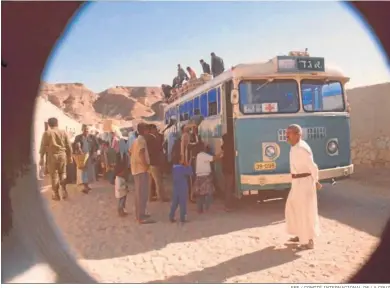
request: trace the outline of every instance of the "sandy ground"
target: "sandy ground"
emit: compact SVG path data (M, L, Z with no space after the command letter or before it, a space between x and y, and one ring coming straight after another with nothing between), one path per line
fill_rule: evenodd
M352 178L338 183L334 186L326 186L319 194L319 209L321 218L322 232L314 250L295 253L290 245L285 244L289 236L285 234L284 217L284 200L277 200L259 204L251 198L241 202L239 210L233 213L224 213L221 202L215 201L209 214L205 215L196 215L194 205L189 206L189 217L191 221L183 226L169 223L167 218L169 203L151 203L148 209L158 223L149 225L137 225L130 214L127 218L118 218L116 212L117 202L111 185L104 181L96 183L89 195L84 195L76 191L75 187L70 186L70 199L65 202L51 202L49 188L44 189L42 194L50 206L54 219L82 266L101 282L197 283L274 282L300 283L321 282L344 282L361 266L378 243L378 238L389 215L390 207L390 194L385 184L390 184L390 180L384 179L384 175L390 175L390 170L383 174L372 171L362 172ZM130 196L127 202L128 210L132 211L132 200ZM364 175L375 175L369 179L363 180Z

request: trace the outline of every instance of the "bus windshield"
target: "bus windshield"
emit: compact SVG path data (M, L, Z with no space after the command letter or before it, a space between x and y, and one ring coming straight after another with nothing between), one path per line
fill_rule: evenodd
M301 81L301 91L302 95L303 107L306 112L340 112L345 110L345 104L343 94L343 88L342 84L338 81L328 81L308 79Z
M298 112L300 108L298 95L299 93L298 84L295 80L289 79L276 79L271 82L264 80L253 80L241 81L239 85L240 103L240 109L243 114L286 113L294 113Z

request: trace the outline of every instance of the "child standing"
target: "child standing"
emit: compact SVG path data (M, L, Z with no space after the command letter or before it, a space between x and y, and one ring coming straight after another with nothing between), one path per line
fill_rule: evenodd
M192 175L193 171L191 166L187 165L178 164L174 164L172 169L173 181L173 194L169 216L169 218L172 223L176 222L175 218L175 214L179 205L180 208L180 222L182 223L186 222L186 221L188 194L189 187L188 186L188 177Z
M118 200L118 215L121 217L127 216L128 213L125 210L127 195L129 191L127 182L128 172L128 168L126 164L126 161L119 156L117 160L117 163L115 167L115 197L120 200Z
M211 162L220 159L222 155L213 156L207 153L208 148L204 145L200 145L200 151L196 157L196 179L193 186L193 192L196 198L197 206L198 213L208 212L212 199L212 195L214 191L214 187L213 178L211 172Z

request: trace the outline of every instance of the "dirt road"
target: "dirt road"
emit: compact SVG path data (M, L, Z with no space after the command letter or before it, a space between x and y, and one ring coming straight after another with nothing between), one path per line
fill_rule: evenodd
M284 221L284 200L270 201L264 204L244 203L239 211L232 213L225 213L222 209L222 205L216 201L208 215L196 215L194 205L190 205L189 217L191 222L182 227L168 222L167 216L169 204L151 203L148 210L159 223L150 225L138 226L131 216L121 219L117 217L113 187L105 182L98 183L89 195L84 195L71 188L70 199L66 202L52 203L48 189L42 193L47 200L55 220L81 264L86 269L101 282L147 282L186 283L257 282L343 282L362 265L378 242L378 238L390 213L390 194L382 178L371 177L366 182L360 178L350 179L333 186L326 186L319 194L319 209L321 218L322 234L316 242L315 250L296 253L285 244L288 237L285 233ZM130 198L127 203L128 209L133 206Z

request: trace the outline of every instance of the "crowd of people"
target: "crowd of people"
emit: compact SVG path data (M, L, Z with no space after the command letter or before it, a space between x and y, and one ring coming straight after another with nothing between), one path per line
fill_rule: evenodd
M81 193L88 194L91 189L90 184L102 177L114 185L115 196L118 200L118 215L122 217L127 215L125 207L130 182L134 184L134 207L136 219L139 223L147 223L154 222L146 211L148 202L156 201L167 202L172 201L171 214L179 207L181 212L180 222L186 222L181 213L187 214L187 201L197 203L199 213L206 212L211 204L211 198L215 190L215 182L211 162L229 159L220 155L211 156L209 147L204 144L198 134L197 125L191 124L182 127L180 137L173 133L169 133L166 142L155 124L138 123L137 130L128 132L128 138L120 137L113 132L109 133L109 137L100 137L96 134L91 133L87 125L82 125L82 133L78 135L71 142L66 132L58 129L58 120L52 117L48 121L48 128L42 138L40 153L40 166L44 166L46 156L46 163L52 182L53 200L57 201L68 198L66 185L72 183L78 184ZM166 191L164 183L164 175L172 175L173 181L173 191ZM229 192L227 199L233 199L231 187L226 187ZM234 165L229 163L223 165L226 171ZM225 203L228 211L231 207L231 200ZM173 222L173 215L169 218ZM233 180L233 175L228 177Z
M52 199L56 201L69 197L65 186L73 181L66 172L71 170L72 165L76 167L76 182L81 188L81 192L87 194L91 189L89 184L97 179L99 173L114 185L113 190L118 202L118 215L122 217L127 216L126 203L128 195L132 194L134 198L134 218L139 224L156 223L146 209L149 201L171 202L170 209L167 215L171 222L176 222L176 209L180 209L179 218L180 223L187 223L187 205L190 200L196 200L198 214L209 211L215 189L215 184L211 162L221 161L224 180L225 209L230 212L234 207L233 195L234 187L234 150L230 135L224 134L221 152L216 155L212 155L208 146L204 144L198 133L196 124L182 126L180 136L176 138L171 132L166 141L155 125L143 123L138 124L137 129L129 134L128 139L119 138L112 132L110 139L103 140L89 132L88 126L83 125L81 134L71 143L66 132L58 128L58 120L51 117L48 121L49 129L43 134L40 152L40 163L43 167L45 154L51 181L53 194ZM290 164L292 187L287 200L285 213L288 233L296 236L290 239L291 242L300 242L298 249L314 249L314 239L319 233L319 226L316 190L321 189L318 176L318 168L313 159L311 148L302 138L302 128L297 125L290 125L287 130L287 139L292 147L290 151ZM163 174L170 174L173 182L172 192L165 189ZM134 185L130 192L131 181Z
M173 78L172 85L163 84L161 87L164 95L166 99L170 99L172 89L179 88L187 81L198 79L196 73L191 67L186 67L186 71L182 68L181 64L177 64L177 75ZM211 75L215 78L216 77L225 71L224 60L213 52L210 54L211 58L211 66L201 58L200 62L202 69L202 73L205 74Z

